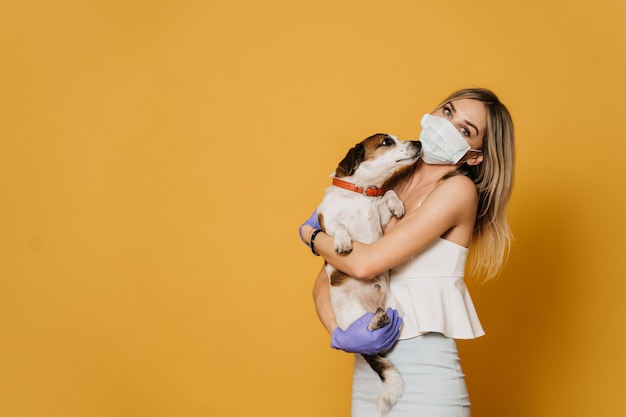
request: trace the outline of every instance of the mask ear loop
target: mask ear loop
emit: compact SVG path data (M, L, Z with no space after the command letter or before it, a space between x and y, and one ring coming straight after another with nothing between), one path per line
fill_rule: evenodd
M469 149L459 162L460 163L467 163L467 161L482 154L483 152L482 150L478 149ZM477 154L470 154L471 152L475 153Z

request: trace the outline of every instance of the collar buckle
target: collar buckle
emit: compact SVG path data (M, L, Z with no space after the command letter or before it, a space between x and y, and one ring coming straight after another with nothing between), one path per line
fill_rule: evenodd
M380 194L380 190L378 187L374 186L363 186L362 189L362 195L367 196L379 196ZM372 190L371 194L370 192L369 194L369 190Z
M373 185L363 186L358 186L352 183L348 182L342 180L337 178L333 178L332 185L361 194L368 197L379 197L385 194L386 190Z

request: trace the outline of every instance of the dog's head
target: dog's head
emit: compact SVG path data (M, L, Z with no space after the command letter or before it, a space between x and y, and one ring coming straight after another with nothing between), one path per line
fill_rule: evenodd
M378 133L365 139L353 147L339 164L334 174L335 177L357 183L380 187L396 171L417 161L421 153L421 143L417 141L401 141L396 136Z

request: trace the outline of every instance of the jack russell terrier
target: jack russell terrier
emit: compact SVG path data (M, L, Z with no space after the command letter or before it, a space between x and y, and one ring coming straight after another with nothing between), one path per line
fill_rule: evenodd
M384 134L376 134L365 139L350 150L331 176L333 180L332 185L326 189L324 197L318 209L318 219L322 229L334 239L334 251L343 254L351 252L353 240L369 244L382 237L384 228L393 216L400 217L404 216L404 206L394 191L382 189L383 184L398 170L416 162L421 153L421 143L417 141L401 141L395 136ZM369 312L375 313L369 327L370 331L385 326L389 321L385 308L391 306L399 310L399 305L390 292L389 273L385 272L370 280L355 279L325 263L330 282L330 292L332 305L339 326L345 330L358 318ZM383 388L378 398L378 408L383 415L387 414L403 391L404 383L399 373L391 361L379 355L362 355L382 380Z

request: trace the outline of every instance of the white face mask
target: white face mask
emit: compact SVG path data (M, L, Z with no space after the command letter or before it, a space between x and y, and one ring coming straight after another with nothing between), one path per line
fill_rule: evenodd
M461 134L452 123L443 117L433 116L429 114L425 114L421 121L422 130L420 136L420 141L422 144L422 154L421 158L428 164L435 164L454 165L458 163L468 151L472 149ZM476 152L483 152L479 150L473 150Z

